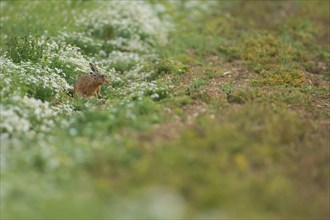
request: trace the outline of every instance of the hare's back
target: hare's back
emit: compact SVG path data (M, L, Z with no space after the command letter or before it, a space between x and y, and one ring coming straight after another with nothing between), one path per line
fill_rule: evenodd
M76 83L79 83L85 81L94 81L94 79L92 75L88 74L84 75L83 75L78 78L77 77Z
M80 94L86 96L91 96L99 92L99 89L100 85L96 80L94 76L90 75L84 75L80 77L79 77L74 85L74 91L76 94Z
M74 84L74 85L79 87L83 86L92 85L90 84L95 84L95 80L93 76L89 75L82 75L84 76L80 76L76 81Z

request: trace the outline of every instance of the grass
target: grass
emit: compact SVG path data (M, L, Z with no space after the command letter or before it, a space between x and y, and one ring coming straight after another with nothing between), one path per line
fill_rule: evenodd
M87 17L93 10L105 12L107 2L88 1L50 2L51 6L33 1L18 2L5 2L1 9L1 72L0 82L5 85L1 90L1 142L1 218L148 218L153 219L176 218L290 218L329 219L329 96L329 1L278 1L252 2L208 1L209 7L203 10L199 2L189 1L162 2L148 1L134 3L134 13L124 14L131 9L125 2L112 7L117 17L111 17L115 23L110 23L99 14ZM100 99L71 97L67 94L69 87L80 74L88 73L88 62L94 62L110 77L111 83L102 87ZM159 24L148 23L160 19L171 22L175 27L170 29L166 44L157 41L162 33L138 26L142 15L154 16L143 21L156 30ZM80 26L75 21L80 19L86 19ZM139 17L134 17L141 9L145 10ZM22 19L21 13L29 14L26 19ZM87 16L79 17L79 10Z

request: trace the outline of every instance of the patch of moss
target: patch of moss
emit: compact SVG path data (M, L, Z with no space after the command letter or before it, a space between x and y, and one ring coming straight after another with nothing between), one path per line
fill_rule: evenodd
M271 67L266 69L266 68L262 69L258 78L257 79L256 84L261 85L276 86L297 87L303 87L309 84L308 83L306 76L304 72L298 69L292 69L284 67L277 65L272 65Z
M242 58L246 60L251 68L257 72L258 72L262 69L264 65L269 64L277 64L294 66L294 64L299 63L304 63L304 57L302 53L294 48L289 44L285 44L278 38L272 35L268 34L262 34L254 37L248 38L244 43L244 48L242 52Z
M307 85L307 79L305 73L301 69L305 59L304 53L295 49L290 45L285 44L279 39L269 34L265 34L256 37L256 38L246 40L245 42L242 56L247 62L249 68L259 74L254 83L259 85L278 86L282 85L283 86L302 87Z
M181 62L177 60L171 59L163 59L158 62L149 66L145 67L146 70L153 70L151 74L148 78L148 80L154 80L166 74L182 74L188 71L188 66Z
M235 103L241 103L239 104L248 103L271 104L279 106L286 106L290 105L299 106L304 106L309 107L310 103L309 97L306 95L304 90L297 89L293 87L289 88L281 86L277 86L270 89L266 87L260 87L262 88L254 87L239 89L234 89L227 94L227 98L228 102Z

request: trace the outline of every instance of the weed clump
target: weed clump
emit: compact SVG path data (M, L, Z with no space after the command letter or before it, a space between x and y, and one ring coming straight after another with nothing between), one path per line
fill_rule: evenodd
M91 35L97 38L99 38L106 41L106 40L110 40L114 38L115 36L115 28L110 24L104 24L102 28L94 29L93 30L93 26L90 24L87 29L87 32L90 28L92 30L91 33Z
M299 52L289 45L284 44L283 42L271 35L268 34L259 36L253 39L249 39L245 41L243 52L243 58L247 61L248 67L260 75L258 76L254 83L258 85L279 86L281 85L291 87L302 87L307 85L307 79L304 73L300 68L300 63L304 62L304 58L303 53Z
M279 85L290 87L302 87L306 85L307 85L307 80L305 74L301 70L295 69L291 69L279 66L275 66L275 68L269 70L265 69L261 70L260 74L261 78L257 81L257 84L261 85L276 86L281 86Z
M7 53L8 57L10 57L14 63L19 63L22 61L30 61L35 63L44 58L44 52L47 48L47 45L43 42L45 41L40 41L40 37L37 36L33 37L29 35L25 35L20 37L13 36L8 40L6 44L7 46Z
M150 66L147 66L146 69L152 70L150 75L148 76L148 80L154 80L166 74L181 74L185 73L188 69L188 66L179 61L171 59L163 59Z

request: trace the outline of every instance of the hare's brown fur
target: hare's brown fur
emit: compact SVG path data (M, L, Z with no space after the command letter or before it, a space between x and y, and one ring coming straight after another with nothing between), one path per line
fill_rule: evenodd
M96 67L92 64L90 64L91 68L94 72L82 76L77 79L73 86L73 90L75 97L76 95L89 96L93 96L98 97L99 93L100 95L101 86L109 82L107 76L103 75L101 75Z

